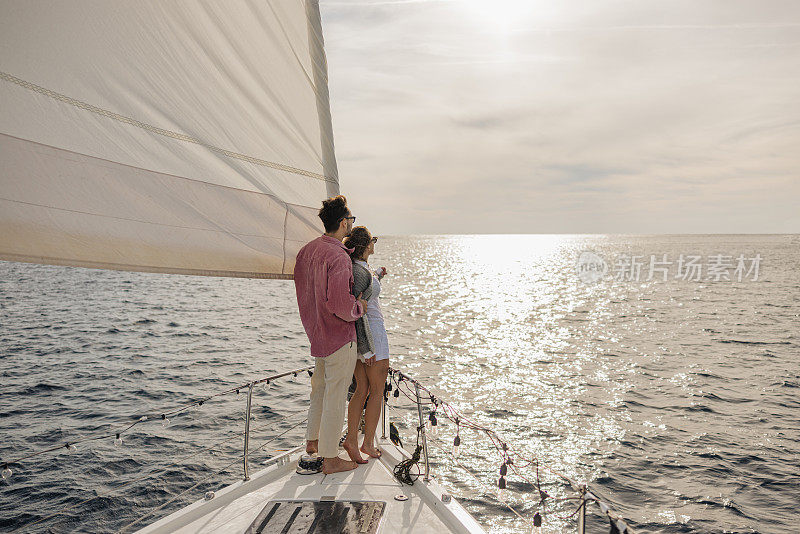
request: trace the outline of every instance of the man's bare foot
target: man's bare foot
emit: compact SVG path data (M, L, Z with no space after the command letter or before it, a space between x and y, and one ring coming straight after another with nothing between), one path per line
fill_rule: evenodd
M325 474L330 474L349 471L355 469L357 466L356 462L345 460L339 457L335 457L331 458L324 458L323 461L322 472Z
M342 446L352 460L358 464L364 464L368 461L364 459L359 452L359 449L357 443L353 443L346 439Z
M381 451L377 448L371 445L364 444L360 447L360 451L369 456L373 458L379 458L381 455Z
M316 454L318 451L318 440L309 440L308 442L307 440L306 452L309 454Z

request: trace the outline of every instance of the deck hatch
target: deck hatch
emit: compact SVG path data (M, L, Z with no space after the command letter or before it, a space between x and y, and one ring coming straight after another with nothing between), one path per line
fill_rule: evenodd
M245 534L376 534L386 503L378 501L270 501L263 509L245 532Z

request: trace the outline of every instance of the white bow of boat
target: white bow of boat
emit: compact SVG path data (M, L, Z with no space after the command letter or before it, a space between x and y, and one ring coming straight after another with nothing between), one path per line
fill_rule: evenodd
M425 481L420 479L412 486L402 484L393 477L392 470L397 463L410 457L409 453L382 438L378 443L383 456L379 459L373 459L353 471L331 474L299 475L295 469L305 447L299 447L270 459L267 467L252 474L250 480L237 482L166 517L140 530L138 534L181 533L285 533L304 532L401 533L484 533L482 527L434 480Z
M209 451L236 438L244 438L243 450L222 468L212 471L191 486L125 525L119 532L158 533L174 532L187 533L307 534L464 533L483 533L482 526L433 478L428 457L428 430L438 428L437 417L447 419L455 428L452 458L455 464L483 483L457 459L461 432L466 429L485 436L497 452L501 463L500 476L495 491L499 502L532 527L534 534L540 534L546 503L556 500L570 500L578 506L567 519L575 518L578 533L585 534L587 507L593 501L609 522L612 534L630 532L626 522L589 488L517 452L493 430L473 422L451 405L434 395L417 380L398 370L392 368L384 391L381 437L376 442L382 455L351 471L327 475L321 473L299 474L298 463L306 451L302 445L262 461L262 469L251 473L249 464L253 455L306 422L301 419L260 444L250 445L252 397L254 386L268 387L276 380L311 373L311 368L302 368L259 379L156 412L132 417L132 422L3 462L3 478L10 482L13 471L38 456L56 451L73 450L89 442L114 439L114 446L122 446L124 434L139 424L156 423L169 425L169 419L222 397L246 392L247 400L244 431L200 451ZM404 449L388 416L389 398L399 399L402 393L417 413L416 446L413 455ZM507 478L512 476L528 483L538 491L531 498L542 512L525 517L503 498ZM562 499L555 499L541 489L539 470L546 471L578 495ZM242 480L204 495L199 487L217 476L234 469L237 463L242 467ZM199 500L148 525L149 521L170 510L173 504L193 495ZM21 528L30 527L76 508L80 501ZM535 473L535 480L528 479L527 470ZM111 491L115 492L126 488L127 483ZM436 437L436 444L447 445Z

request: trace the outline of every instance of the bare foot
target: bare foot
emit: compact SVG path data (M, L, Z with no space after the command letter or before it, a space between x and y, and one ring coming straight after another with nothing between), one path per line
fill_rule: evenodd
M342 446L352 460L358 464L364 464L368 461L364 459L359 452L357 443L354 444L346 439Z
M337 457L325 458L323 460L322 472L325 474L330 474L349 471L355 469L358 465L354 462Z
M365 443L360 447L360 451L369 456L373 458L378 458L381 456L381 452L377 447L372 446Z
M316 454L318 451L318 440L309 440L308 442L307 440L306 452L309 454Z

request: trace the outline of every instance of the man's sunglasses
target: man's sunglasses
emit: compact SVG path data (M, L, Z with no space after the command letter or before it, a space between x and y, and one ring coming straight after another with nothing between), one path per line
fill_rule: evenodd
M355 223L356 219L356 217L354 216L347 216L349 217L344 217L339 220L351 220L353 224Z

